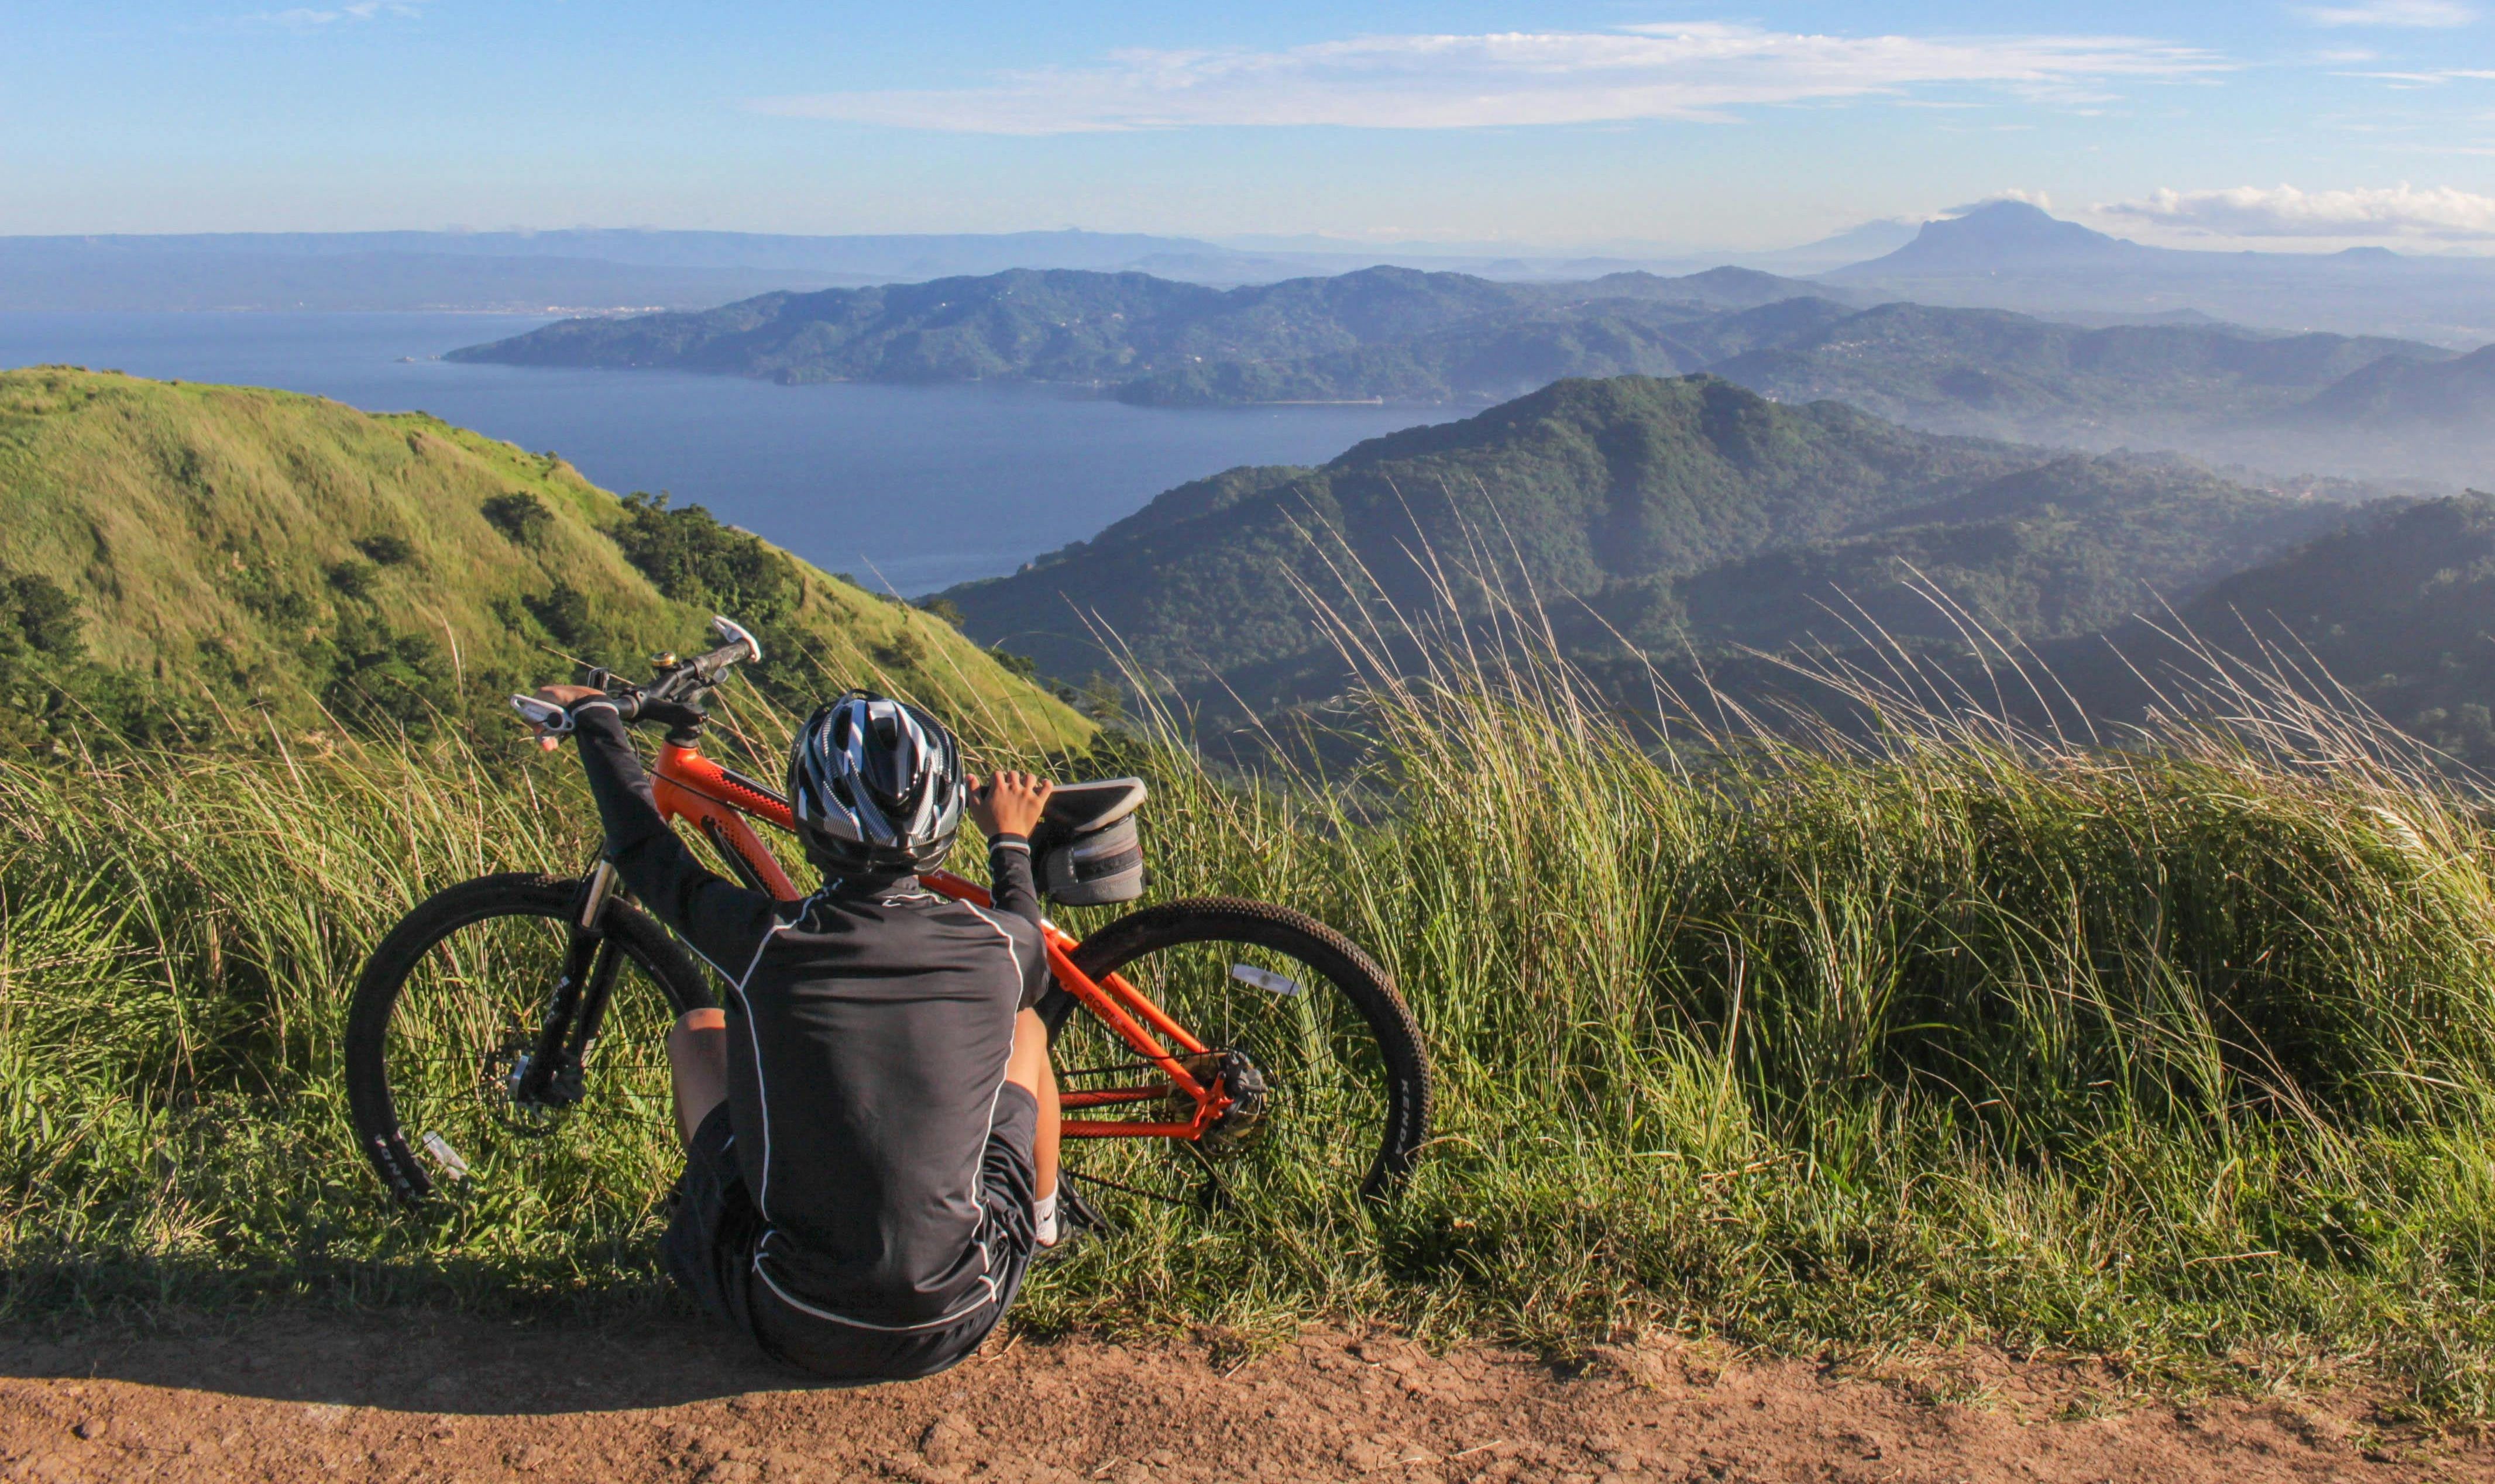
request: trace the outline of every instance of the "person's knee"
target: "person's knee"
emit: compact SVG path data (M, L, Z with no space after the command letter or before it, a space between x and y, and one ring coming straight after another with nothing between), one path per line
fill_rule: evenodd
M669 1060L680 1078L689 1075L706 1083L724 1075L726 1043L724 1013L712 1007L686 1012L669 1030L666 1044Z

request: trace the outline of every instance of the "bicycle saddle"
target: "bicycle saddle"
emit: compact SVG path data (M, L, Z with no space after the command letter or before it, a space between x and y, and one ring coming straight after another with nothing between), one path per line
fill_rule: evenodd
M1147 798L1148 787L1140 777L1123 777L1060 785L1053 791L1032 843L1035 853L1041 854L1071 837L1101 830L1132 814Z

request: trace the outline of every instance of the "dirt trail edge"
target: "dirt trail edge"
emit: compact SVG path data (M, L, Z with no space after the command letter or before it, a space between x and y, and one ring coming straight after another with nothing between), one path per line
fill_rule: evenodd
M92 1334L47 1342L0 1333L0 1478L58 1484L111 1480L429 1481L500 1479L785 1484L1255 1480L1526 1481L1897 1480L2144 1481L2495 1478L2495 1446L2382 1426L2359 1396L2115 1408L2083 1369L2018 1365L1967 1351L1910 1384L1845 1378L1804 1363L1729 1364L1699 1347L1607 1350L1582 1375L1562 1375L1525 1355L1475 1348L1435 1356L1401 1339L1322 1333L1252 1359L1218 1346L997 1342L958 1370L919 1383L828 1391L741 1353L694 1322L657 1318L611 1326L511 1324L452 1316L327 1317L295 1313L200 1324L170 1335Z

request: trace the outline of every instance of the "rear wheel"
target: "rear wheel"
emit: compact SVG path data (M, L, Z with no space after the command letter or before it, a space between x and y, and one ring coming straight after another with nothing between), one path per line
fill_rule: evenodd
M1193 1072L1222 1075L1234 1094L1261 1083L1262 1107L1208 1139L1073 1137L1066 1142L1067 1164L1076 1177L1162 1197L1311 1182L1381 1198L1402 1185L1427 1134L1431 1096L1426 1057L1412 1016L1384 970L1342 935L1299 912L1240 898L1199 898L1155 905L1114 922L1084 940L1071 956L1094 982L1118 973L1211 1048ZM1124 1041L1061 986L1042 999L1062 1087L1067 1096L1166 1081ZM1065 1127L1077 1131L1082 1120L1189 1118L1192 1103L1170 1101L1068 1108Z
M515 872L479 878L446 890L415 908L376 949L354 991L346 1047L347 1085L358 1141L387 1189L412 1205L451 1188L465 1188L524 1219L577 1230L629 1228L655 1211L683 1161L673 1124L664 1038L675 1015L708 1002L707 982L696 962L647 917L619 900L607 900L585 983L607 982L604 1013L573 1074L533 1093L523 1073L573 954L573 916L581 904L579 881Z

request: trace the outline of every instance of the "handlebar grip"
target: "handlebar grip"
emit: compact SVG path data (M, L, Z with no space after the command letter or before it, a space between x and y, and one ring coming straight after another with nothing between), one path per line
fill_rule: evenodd
M548 736L562 736L572 730L572 720L565 708L541 701L531 695L513 694L509 703L522 718Z

